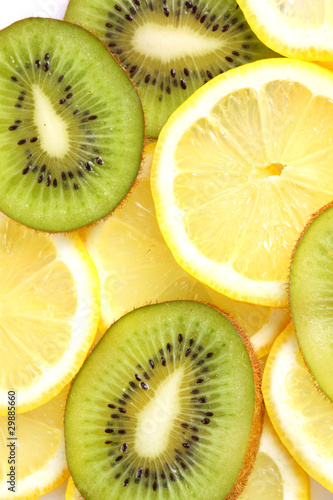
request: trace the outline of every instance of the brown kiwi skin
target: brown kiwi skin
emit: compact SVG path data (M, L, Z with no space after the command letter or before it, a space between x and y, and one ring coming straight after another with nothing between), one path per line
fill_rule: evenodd
M236 500L242 492L248 480L249 476L253 469L258 452L263 428L264 421L265 407L261 388L262 380L261 370L258 359L249 338L238 324L234 320L233 318L215 306L210 304L206 304L214 308L228 318L238 332L246 347L251 361L254 376L255 394L255 403L252 427L247 449L242 468L231 491L225 498L225 500Z
M327 204L323 206L313 214L310 217L299 236L292 253L289 268L289 278L287 286L288 298L288 310L290 321L293 325L296 339L299 350L305 367L312 380L313 384L316 388L319 394L321 394L325 399L327 401L333 404L333 403L320 388L317 382L309 368L303 354L298 338L296 331L295 325L293 323L291 310L290 303L290 277L292 264L294 255L305 233L314 220L325 211L333 206L333 200Z
M239 473L232 489L223 500L236 500L244 489L248 480L249 476L253 469L259 448L263 428L265 411L265 407L261 388L262 380L261 370L259 362L249 338L242 329L229 314L224 312L216 306L210 303L193 300L186 300L186 302L192 302L206 305L216 310L225 316L233 325L237 331L245 345L251 361L254 376L255 394L255 403L253 421L249 440L241 471ZM127 311L124 315L148 305L157 304L162 303L157 301L152 301ZM91 347L86 358L90 355L104 335L104 333L95 345ZM185 301L182 299L175 299L163 303L177 302ZM72 384L77 376L75 376L71 383ZM115 320L110 327L118 320Z

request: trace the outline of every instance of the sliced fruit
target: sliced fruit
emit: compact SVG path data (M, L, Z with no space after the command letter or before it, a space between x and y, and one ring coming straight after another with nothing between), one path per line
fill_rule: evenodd
M239 497L240 500L310 500L310 484L309 477L291 456L280 440L266 414L258 453L253 470L243 491Z
M303 361L296 339L293 326L289 325L283 333L277 338L269 355L264 372L262 389L266 406L270 419L283 443L294 458L307 473L333 493L333 409L331 403L318 388L315 384Z
M109 214L126 195L135 179L141 160L144 127L142 107L137 94L126 74L97 38L78 26L51 19L32 18L20 21L1 31L0 36L0 152L1 158L0 209L12 218L28 226L44 231L70 231L95 221Z
M92 226L83 229L80 233L95 264L100 278L102 307L100 329L103 334L114 321L133 309L152 302L180 299L198 300L216 305L231 316L244 330L251 340L258 357L266 355L278 334L286 327L289 321L289 313L283 309L275 309L237 302L215 291L199 282L181 268L177 263L162 236L157 223L150 185L150 172L155 144L151 144L144 149L144 157L136 183L123 204L109 217Z
M125 70L136 85L144 107L146 118L146 134L157 138L161 129L173 111L197 89L215 76L237 66L259 59L279 56L258 40L249 27L235 0L220 0L165 2L152 2L148 0L134 0L130 2L126 0L71 0L64 19L85 27L98 36L120 61Z
M258 453L254 466L243 491L239 496L239 500L310 500L310 484L309 477L288 452L281 442L266 414ZM81 500L83 499L71 476L68 482L66 493L66 500Z
M332 285L333 263L333 207L331 203L316 213L305 228L294 252L290 273L290 305L293 322L301 350L307 365L322 391L333 401L333 296Z
M211 500L237 497L255 459L261 432L263 411L260 392L260 373L258 364L249 342L221 312L204 304L188 301L176 301L147 306L137 309L118 320L104 336L90 356L74 381L67 402L65 418L66 451L70 471L82 496L91 500L109 500L111 491L113 500L134 498L185 498L202 499L204 495Z
M8 389L18 392L17 411L22 412L30 410L46 402L56 395L73 377L82 365L96 334L100 316L100 297L98 277L94 266L79 236L75 234L51 235L36 232L9 219L5 215L0 215L0 335L1 340L0 361L1 370L0 383L0 414L7 414Z
M285 56L312 61L312 60L329 61L333 59L333 7L330 0L308 0L292 1L270 0L263 2L259 0L239 0L239 4L251 28L265 45Z
M33 500L54 489L62 483L68 475L68 471L65 453L65 443L63 427L63 417L69 386L67 386L53 399L39 408L16 416L10 429L14 428L14 439L9 435L8 422L8 417L0 416L0 499L7 500L11 498L22 500ZM17 402L21 394L17 394ZM6 482L12 480L14 484ZM9 491L8 487L15 488Z
M281 442L266 414L258 453L253 469L249 477L244 489L238 498L242 500L310 500L310 486L309 477L292 457ZM83 498L77 489L71 476L68 482L66 493L66 500L81 500Z
M71 476L70 475L66 491L66 496L65 500L82 500L83 498L82 496L76 487L74 482Z
M314 64L284 59L268 59L240 67L216 78L197 91L174 113L161 133L154 156L152 171L152 189L158 220L163 236L179 264L197 279L234 299L275 307L286 306L288 302L287 283L292 250L309 216L333 198L333 73Z

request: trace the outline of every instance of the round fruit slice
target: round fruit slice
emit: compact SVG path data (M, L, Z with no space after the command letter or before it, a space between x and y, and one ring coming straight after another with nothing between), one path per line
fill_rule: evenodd
M147 306L137 309L118 320L104 336L86 362L73 383L66 407L65 422L66 450L70 471L83 498L108 500L111 492L113 500L135 498L158 498L202 499L204 495L211 500L237 497L255 459L261 432L263 410L260 392L260 372L253 350L247 340L220 311L198 302L178 301Z
M318 212L306 227L298 243L293 256L290 275L290 306L294 325L300 347L307 365L321 389L329 398L333 401L333 327L332 323L333 317L332 301L333 297L332 284L333 262L332 258L333 250L333 208L332 203Z
M14 390L18 393L17 402L17 411L21 412L30 410L46 402L56 395L73 377L82 365L96 334L100 316L100 297L98 277L94 266L80 238L76 234L52 235L38 233L15 222L2 215L0 219L0 335L1 339L0 360L1 371L0 384L0 414L7 414L8 390Z
M203 3L199 0L174 2L141 0L71 0L65 18L88 29L98 36L120 61L125 70L136 85L146 114L146 134L157 138L161 129L173 111L197 89L215 76L237 66L259 59L279 56L259 41L249 27L235 0L208 0Z
M292 250L309 216L333 198L333 169L332 164L333 146L333 73L314 64L284 59L271 59L242 66L216 78L194 94L174 113L161 133L154 157L152 172L152 188L159 225L168 245L181 266L199 280L234 299L275 307L286 306L288 302L287 283Z
M199 282L181 268L177 263L162 236L157 223L150 187L150 172L155 143L146 147L139 175L133 188L126 199L126 203L117 208L112 216L84 229L80 233L95 264L100 278L102 307L100 329L103 334L114 321L133 309L152 302L180 299L198 300L216 305L231 316L250 337L258 357L265 356L279 333L286 327L289 321L289 313L283 309L275 309L237 302L217 292Z
M293 57L306 60L312 60L329 61L333 59L333 3L329 0L320 0L313 2L312 0L292 1L269 0L265 2L258 0L239 0L239 4L250 26L262 42L272 49L288 57Z
M296 339L292 325L289 325L285 331L276 340L268 358L264 372L262 389L266 406L271 421L281 440L291 454L304 470L333 493L333 410L331 402L327 400L315 384L303 361Z
M60 21L34 18L21 21L1 31L0 36L0 105L1 111L0 144L1 166L0 197L0 209L12 218L28 226L45 231L69 231L81 227L107 215L115 208L128 192L137 174L141 158L144 126L142 108L136 92L126 74L99 40L82 28Z
M0 500L6 500L10 498L22 500L33 500L54 489L62 483L68 475L65 451L65 443L63 427L63 418L69 385L60 392L57 397L35 410L15 416L15 420L10 420L11 424L9 429L8 416L0 418ZM19 401L20 394L18 394L9 402ZM11 407L16 407L14 403ZM13 435L8 434L13 431Z
M240 500L310 500L310 482L308 476L292 457L281 442L266 414L258 453L253 470L243 491L239 497Z
M278 500L310 500L310 485L308 476L292 457L283 445L277 435L266 414L258 453L254 466L243 491L238 498L241 500L267 500L271 499ZM81 500L83 499L76 487L72 478L70 476L66 492L66 500Z

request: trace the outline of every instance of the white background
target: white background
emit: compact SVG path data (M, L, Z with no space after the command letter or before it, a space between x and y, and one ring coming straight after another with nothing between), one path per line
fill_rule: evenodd
M68 0L0 0L0 29L1 29L16 21L24 18L33 16L42 17L50 17L62 19L66 10ZM333 494L329 492L315 481L311 479L311 500L333 500ZM64 500L67 480L64 484L52 492L42 497L43 500Z

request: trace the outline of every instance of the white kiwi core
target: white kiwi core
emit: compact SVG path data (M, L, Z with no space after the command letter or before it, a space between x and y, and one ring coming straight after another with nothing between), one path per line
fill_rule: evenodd
M163 62L168 62L175 59L184 58L195 55L200 56L211 53L221 47L221 39L200 35L197 30L187 26L183 26L176 34L175 27L171 25L162 25L154 22L150 22L138 27L133 34L132 43L133 49L146 57L149 56Z
M59 158L59 159L64 158L69 148L69 136L66 122L56 111L49 98L40 87L39 85L35 84L32 86L34 102L34 120L37 127L41 147L49 156Z
M183 378L183 369L179 368L165 379L159 386L150 400L141 411L138 416L138 421L136 429L135 446L136 451L139 455L149 457L155 457L164 452L167 448L171 432L174 422L180 411L180 398L179 398L181 382Z

